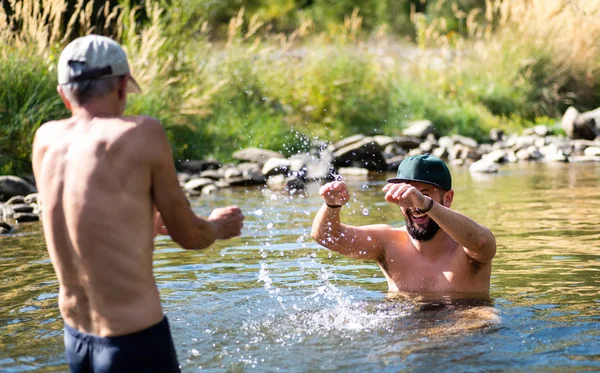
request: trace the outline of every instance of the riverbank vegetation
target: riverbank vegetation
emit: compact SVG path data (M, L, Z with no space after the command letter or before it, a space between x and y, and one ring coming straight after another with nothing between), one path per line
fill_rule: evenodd
M538 123L555 125L564 109L572 104L582 111L600 106L600 56L597 43L600 37L600 4L583 0L542 0L332 1L256 0L215 2L183 0L155 1L115 1L3 0L0 15L0 174L30 173L29 161L32 137L38 126L46 120L69 116L56 93L56 61L61 50L72 38L92 32L112 36L122 43L129 54L133 72L145 92L130 97L127 113L153 115L163 122L172 144L175 160L209 158L228 161L235 150L250 146L278 150L287 155L306 148L312 139L333 140L358 133L398 135L409 120L431 119L440 135L458 133L484 140L492 127L514 132Z

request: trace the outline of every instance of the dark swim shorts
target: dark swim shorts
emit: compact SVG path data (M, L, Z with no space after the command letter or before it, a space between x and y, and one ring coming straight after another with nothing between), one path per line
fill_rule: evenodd
M161 322L144 330L127 335L112 337L101 337L81 332L65 324L64 332L64 339L67 358L70 370L75 373L92 372L158 372L163 373L180 372L179 366L167 318L165 317Z

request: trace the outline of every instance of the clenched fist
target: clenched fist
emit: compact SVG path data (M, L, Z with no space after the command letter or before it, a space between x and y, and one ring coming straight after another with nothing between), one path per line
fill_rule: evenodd
M230 206L226 207L214 209L207 219L217 227L219 234L219 239L227 239L241 235L241 229L243 226L244 217L240 209L236 206Z
M349 201L350 197L348 189L346 183L342 181L333 181L322 186L319 192L323 199L326 204L334 206L340 206L344 205Z
M413 208L424 209L427 205L429 198L422 194L421 191L414 186L406 183L389 183L383 187L383 191L386 192L385 199L388 202L393 203L401 207L408 208Z

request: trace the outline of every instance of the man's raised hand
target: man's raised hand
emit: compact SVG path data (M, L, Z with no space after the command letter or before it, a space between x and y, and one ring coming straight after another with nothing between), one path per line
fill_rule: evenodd
M323 199L325 203L331 206L340 206L344 205L349 201L350 197L348 189L346 183L342 181L334 181L324 185L320 188L319 192Z
M209 216L208 219L216 228L218 233L219 239L227 239L241 235L241 229L243 226L244 217L240 209L236 206L230 206L226 207L214 209Z
M383 187L383 191L386 192L385 199L386 201L405 208L423 208L427 201L427 198L415 187L406 183L389 183Z

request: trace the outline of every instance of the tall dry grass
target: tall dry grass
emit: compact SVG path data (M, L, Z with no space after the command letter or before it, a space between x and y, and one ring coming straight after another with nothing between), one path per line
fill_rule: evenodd
M79 1L70 19L64 19L64 3L59 0L8 0L16 10L9 20L0 12L0 65L13 76L43 75L44 87L32 87L29 80L9 79L0 102L0 121L10 124L11 131L0 131L1 140L20 138L25 145L34 127L57 113L58 97L54 94L56 56L71 38L91 32L109 35L120 41L129 55L133 71L145 93L131 97L127 113L157 116L165 125L177 159L213 157L227 162L232 152L245 146L261 146L289 153L304 147L308 138L335 139L360 132L398 134L409 119L433 119L439 134L460 133L483 139L492 126L515 131L529 124L557 119L565 106L574 103L586 108L599 103L598 52L595 42L600 35L599 5L579 0L549 2L541 0L487 0L485 8L463 11L450 0L436 2L436 7L451 5L453 21L414 12L411 17L417 33L415 43L401 43L381 25L374 34L365 34L360 10L354 9L342 22L319 32L314 20L300 13L296 28L285 33L275 32L259 14L249 14L242 8L231 19L221 39L214 39L215 26L181 12L186 9L167 9L150 0L135 8ZM29 159L22 145L17 155L25 166ZM102 24L94 24L100 11ZM138 22L143 12L145 23ZM11 154L11 148L0 153Z

